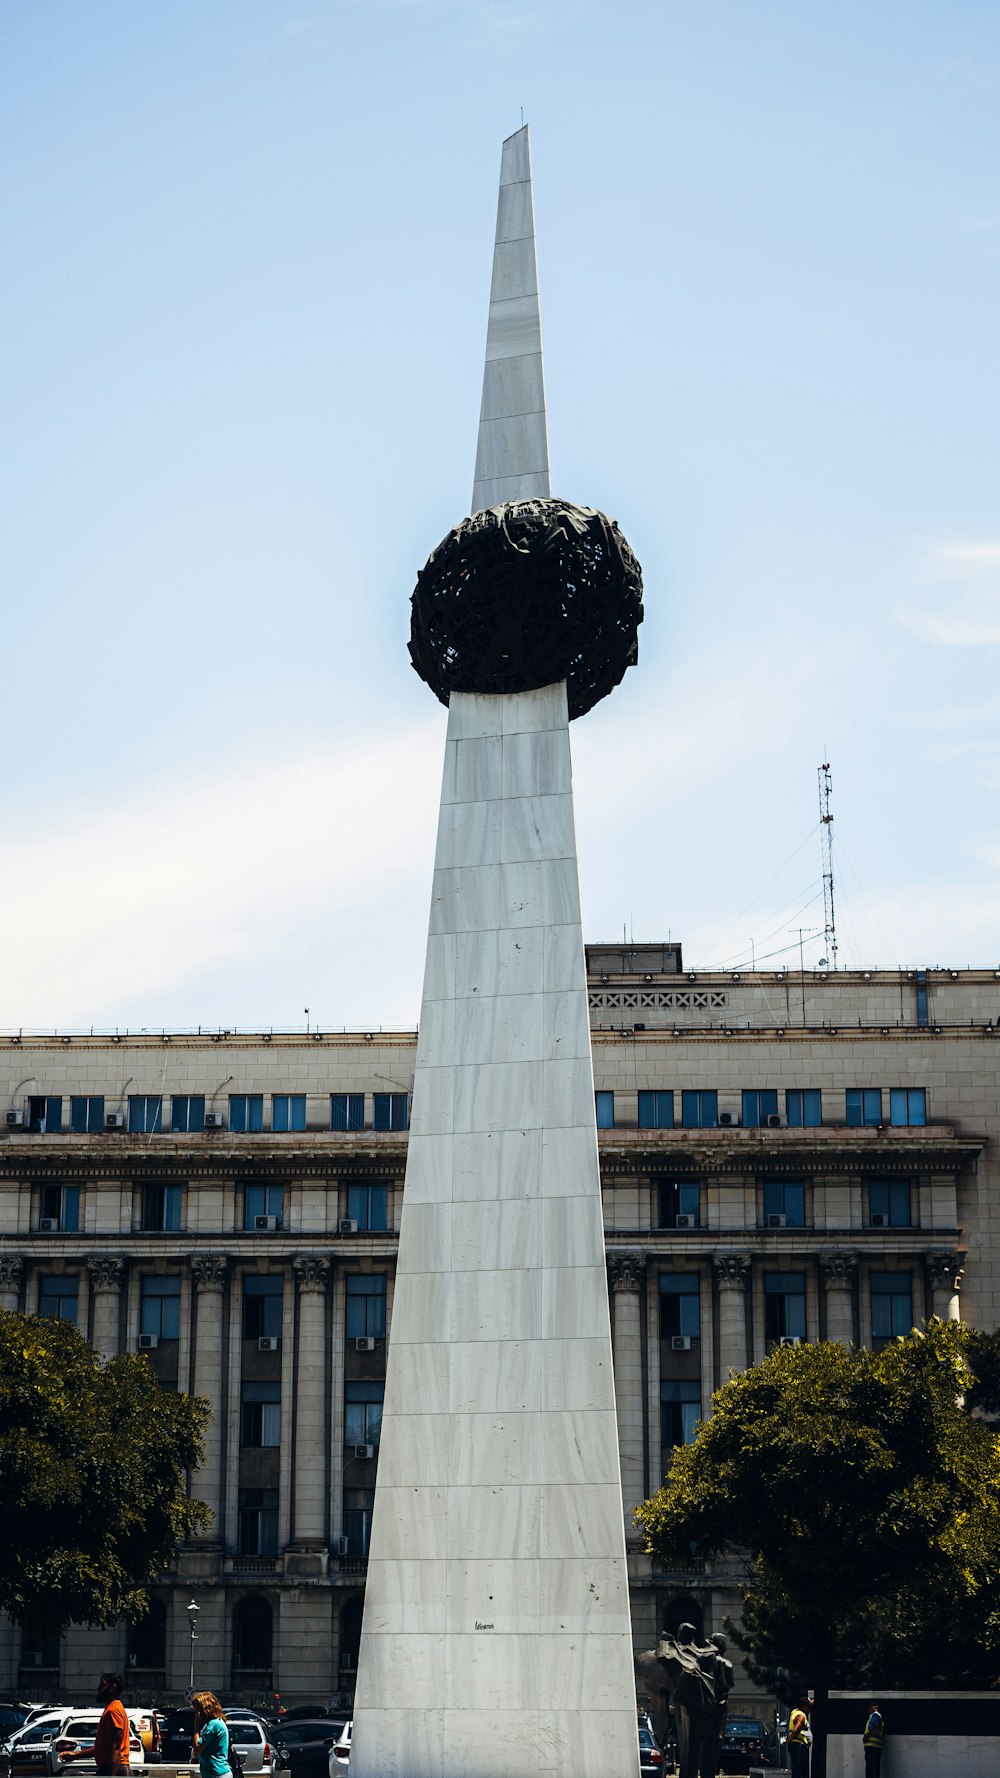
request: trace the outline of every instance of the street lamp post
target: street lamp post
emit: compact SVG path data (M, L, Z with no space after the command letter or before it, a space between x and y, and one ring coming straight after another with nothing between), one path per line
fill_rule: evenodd
M194 1673L195 1643L198 1638L196 1632L197 1615L199 1611L199 1607L193 1598L186 1609L189 1615L190 1629L189 1694L193 1693L194 1683Z

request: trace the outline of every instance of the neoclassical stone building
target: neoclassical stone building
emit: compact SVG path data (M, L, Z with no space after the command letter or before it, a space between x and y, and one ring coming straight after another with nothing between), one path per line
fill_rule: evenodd
M101 1352L145 1350L163 1385L207 1395L214 1407L205 1465L190 1483L216 1514L211 1536L187 1549L155 1590L154 1613L138 1627L32 1640L0 1620L0 1692L88 1694L98 1668L127 1663L137 1696L177 1697L188 1682L191 1598L199 1605L195 1677L228 1697L349 1701L359 1637L415 1050L414 1033L174 1033L0 1035L0 1306L72 1318ZM719 1383L782 1339L886 1340L931 1312L995 1326L1000 1296L998 1125L1000 1118L1000 971L727 974L685 971L679 945L590 946L588 964L625 1513L657 1486L675 1443L689 1436ZM685 1616L714 1628L736 1599L725 1570L654 1573L635 1542L630 1560L636 1645Z

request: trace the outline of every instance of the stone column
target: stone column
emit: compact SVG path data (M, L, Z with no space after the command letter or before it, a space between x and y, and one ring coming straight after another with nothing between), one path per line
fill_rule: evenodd
M857 1255L850 1250L823 1252L820 1256L820 1268L825 1290L826 1322L826 1338L848 1346L854 1343L854 1285L857 1272Z
M620 1462L626 1539L631 1544L639 1544L640 1538L633 1521L634 1509L645 1499L643 1385L642 1366L641 1286L646 1264L645 1257L637 1251L610 1253L608 1261L612 1292L613 1355Z
M943 1319L960 1321L959 1293L966 1259L966 1253L940 1250L928 1254L928 1274L932 1292L931 1313Z
M10 1313L17 1313L20 1303L24 1264L22 1257L18 1255L7 1254L0 1256L0 1309Z
M747 1366L746 1305L746 1289L752 1271L749 1254L721 1253L713 1256L713 1270L719 1297L719 1381L725 1384L731 1371L743 1371Z
M293 1542L299 1550L327 1552L329 1541L329 1521L326 1449L327 1364L326 1359L326 1295L330 1266L329 1256L321 1254L299 1254L292 1260L299 1293L295 1418L295 1476Z
M124 1268L122 1258L112 1255L91 1254L87 1261L93 1305L92 1344L94 1350L106 1358L114 1357L119 1349L120 1327L120 1299Z
M192 1477L191 1496L209 1505L215 1517L214 1526L200 1542L214 1544L221 1542L220 1490L223 1446L223 1422L221 1414L224 1333L223 1296L230 1261L225 1255L193 1255L191 1265L196 1291L195 1313L196 1319L192 1393L211 1400L213 1411L205 1435L205 1463Z

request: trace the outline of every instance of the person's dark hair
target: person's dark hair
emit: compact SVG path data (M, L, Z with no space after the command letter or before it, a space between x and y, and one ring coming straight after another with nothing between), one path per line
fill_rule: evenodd
M121 1673L111 1672L101 1673L101 1683L106 1681L113 1698L119 1697L125 1685L125 1679Z

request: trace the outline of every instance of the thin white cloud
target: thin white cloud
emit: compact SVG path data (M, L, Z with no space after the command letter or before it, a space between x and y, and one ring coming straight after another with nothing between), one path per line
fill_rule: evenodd
M898 622L918 640L936 645L959 647L1000 645L1000 612L995 615L940 614L897 611L895 615Z
M992 573L1000 570L1000 541L981 541L959 540L935 546L931 557L932 567L937 574L947 578L966 578L986 572Z

